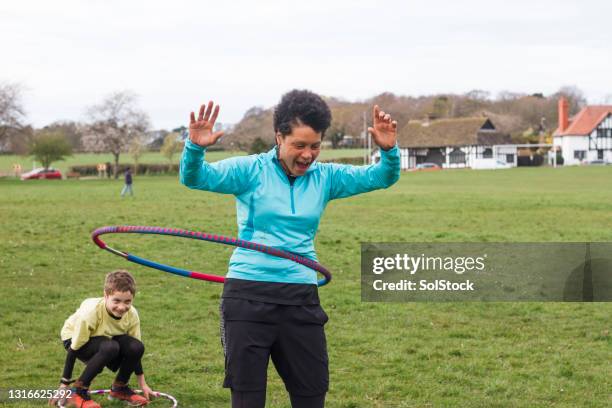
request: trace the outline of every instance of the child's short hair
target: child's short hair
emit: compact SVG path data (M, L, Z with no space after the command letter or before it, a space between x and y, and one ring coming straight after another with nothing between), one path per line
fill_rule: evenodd
M130 291L132 295L136 295L136 286L135 281L133 277L130 273L125 270L115 270L115 271L108 273L106 277L105 282L104 290L105 294L109 295L117 291L122 292Z

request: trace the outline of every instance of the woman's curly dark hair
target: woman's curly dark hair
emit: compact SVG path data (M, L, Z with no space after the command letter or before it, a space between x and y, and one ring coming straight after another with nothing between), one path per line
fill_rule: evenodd
M275 107L274 114L274 131L279 132L284 136L291 134L293 126L298 126L303 125L311 127L314 131L321 134L323 138L325 132L331 123L331 112L327 104L319 95L307 90L299 90L295 89L283 95L279 104Z

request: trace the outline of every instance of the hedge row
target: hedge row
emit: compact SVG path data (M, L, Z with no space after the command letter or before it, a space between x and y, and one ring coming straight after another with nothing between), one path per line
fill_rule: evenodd
M177 174L179 170L179 164L149 164L145 163L137 166L128 164L119 164L119 174L123 175L127 168L131 168L133 173L137 175L152 175L173 174ZM77 173L81 176L98 176L98 172L96 163L91 165L77 165L69 167L68 173ZM352 157L348 158L340 158L322 161L323 162L329 162L346 164L361 165L363 164L363 158L359 157Z
M344 158L339 158L324 160L320 161L323 163L335 163L346 164L359 165L363 165L364 163L363 157L346 157Z
M173 174L177 174L179 170L178 164L146 164L139 164L138 166L126 164L119 164L118 171L121 176L129 167L131 169L133 174L140 175L152 175ZM97 164L91 165L78 165L69 167L69 173L78 173L82 176L98 176Z

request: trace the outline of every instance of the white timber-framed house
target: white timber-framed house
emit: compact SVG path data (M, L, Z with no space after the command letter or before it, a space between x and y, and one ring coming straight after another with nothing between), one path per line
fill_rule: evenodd
M559 115L559 126L553 135L555 148L560 149L565 165L578 165L597 160L612 162L612 105L593 105L584 107L573 117L569 119L569 104L565 98L561 98L558 105Z
M476 159L496 159L515 167L517 162L517 150L509 135L498 131L490 119L483 117L471 117L467 118L451 118L419 121L413 120L398 132L398 145L401 151L401 170L410 170L422 163L434 163L443 168L470 168ZM379 160L380 152L376 151L371 158L375 161Z

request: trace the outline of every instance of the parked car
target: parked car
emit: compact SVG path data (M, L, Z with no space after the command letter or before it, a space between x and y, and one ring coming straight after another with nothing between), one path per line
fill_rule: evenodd
M481 159L475 159L471 166L472 169L508 169L512 167L512 165L501 160L493 158L483 158Z
M441 168L438 164L434 163L429 163L425 162L427 163L422 163L418 164L414 170L417 171L432 171L441 170Z
M56 169L52 168L45 169L43 168L37 168L33 170L22 174L21 176L21 180L42 179L61 179L62 175L60 171Z

